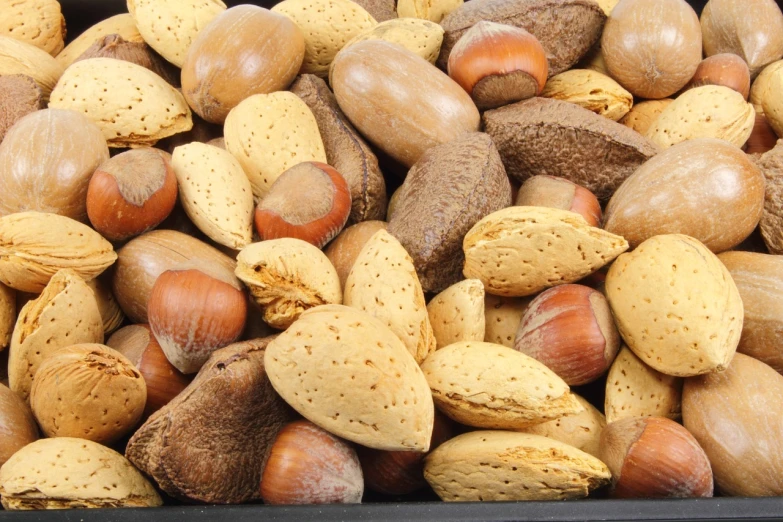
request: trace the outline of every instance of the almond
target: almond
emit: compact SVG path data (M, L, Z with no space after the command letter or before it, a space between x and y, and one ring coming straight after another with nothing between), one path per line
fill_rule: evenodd
M628 347L644 362L653 368L668 375L685 377L725 370L734 355L741 334L743 319L743 307L739 292L728 271L713 253L696 239L682 234L652 236L632 252L619 257L609 270L606 280L606 293L620 333Z
M752 84L749 97L749 100L757 114L764 114L763 101L771 96L775 95L772 89L772 79L779 74L778 71L783 70L783 60L778 60L766 66L755 79Z
M273 6L272 11L289 17L300 29L305 37L305 57L299 74L314 74L323 78L327 76L330 65L335 56L352 38L377 25L375 19L359 5L349 0L285 0ZM314 11L319 16L313 16Z
M191 44L201 30L214 18L226 9L226 5L220 0L127 0L127 6L137 25L139 32L147 43L164 58L178 67L182 67L187 52Z
M368 240L355 262L346 280L344 299L344 304L363 311L385 323L402 341L417 363L421 363L436 347L436 341L428 315L424 294L414 268L413 261L399 242L385 230L379 230Z
M109 287L100 277L87 282L95 297L103 324L104 336L106 337L121 326L125 320L125 316Z
M175 148L172 157L172 165L178 181L180 200L185 211L194 224L211 239L222 245L237 250L250 244L252 240L252 218L255 207L250 182L236 159L228 151L206 144L195 142Z
M458 436L441 445L426 458L424 474L425 478L442 500L449 501L506 501L529 500L561 500L587 497L593 491L609 483L611 476L608 468L599 460L591 455L564 443L538 435L500 431L476 431Z
M63 72L63 67L48 53L32 45L7 36L0 36L0 75L22 74L32 77L42 90L44 99L48 100L51 93Z
M370 40L384 40L401 46L434 64L438 57L443 39L444 29L435 21L430 21L421 16L407 18L403 17L383 22L365 31L351 39L344 47L345 48L361 41ZM464 0L456 0L460 4ZM453 3L454 0L446 0Z
M129 42L141 43L145 41L139 32L131 13L123 13L105 19L87 29L74 39L56 56L56 60L61 66L64 69L71 65L74 61L96 42L106 36L112 35L116 35Z
M783 136L783 102L780 95L783 85L783 72L779 72L770 77L769 84L770 94L762 99L762 106L764 114L769 124L773 129L778 137Z
M99 309L93 292L87 284L71 270L61 270L51 280L39 297L30 301L20 310L11 341L8 368L9 387L24 399L28 399L38 369L46 358L61 348L80 343L102 343L104 339L104 329Z
M485 292L481 281L474 279L467 279L451 286L434 297L427 306L427 310L437 343L437 346L441 348L457 342L468 341L484 342L486 330L485 326L484 303Z
M25 0L21 1L3 0L0 4L0 9L5 14L0 22L0 33L35 46L54 56L64 49L65 20L61 12L60 3L56 0Z
M15 289L26 292L40 292L60 269L71 269L83 279L90 280L97 276L113 264L117 257L111 244L89 227L69 218L55 214L35 212L19 212L0 218L0 282Z
M462 0L399 0L397 3L397 13L400 18L408 18L423 19L439 24L446 15L460 7L465 2Z
M544 365L532 358L507 347L483 342L458 342L434 352L420 365L428 381L437 408L454 420L466 425L484 428L512 429L523 428L567 415L581 412L582 408L571 393L567 384Z
M278 393L304 417L335 435L371 448L386 450L411 450L424 452L429 448L434 419L434 409L427 382L415 361L398 337L380 321L363 312L340 305L327 305L308 310L286 331L269 344L265 354L265 363L270 380Z
M532 295L552 286L575 282L605 266L628 248L628 244L623 238L589 225L581 215L565 210L541 207L509 207L489 215L477 223L466 235L463 244L466 260L463 274L468 278L476 278L482 281L488 293L505 296L523 296Z
M76 62L70 66L60 79L52 94L50 107L68 109L83 113L100 127L110 147L137 147L154 145L160 139L191 129L193 124L190 110L181 94L156 74L145 68L130 62L108 58L94 58Z
M584 410L578 414L567 415L557 419L524 428L523 432L547 437L565 443L593 456L599 459L599 451L601 434L607 423L606 419L602 413L581 396L574 394L574 396Z
M16 310L16 292L12 289L0 283L0 349L3 350L10 345L13 330L17 315Z
M307 161L327 162L324 146L316 120L308 106L292 92L282 91L269 94L259 94L248 97L233 109L227 116L224 129L226 149L239 161L251 183L253 194L257 200L262 199L276 179L285 171L299 163Z
M646 365L628 347L622 347L607 375L604 407L607 423L629 417L665 417L676 421L681 415L681 395L683 379L663 374Z
M709 137L722 139L740 147L745 143L752 133L755 121L755 112L752 105L746 102L743 96L729 87L714 85L706 85L685 91L673 102L664 109L644 135L663 149L686 140Z
M544 97L574 103L595 113L615 121L619 121L631 110L633 103L633 95L614 80L608 76L592 70L582 69L572 69L549 78L540 96Z
M364 221L344 229L328 246L324 252L334 266L339 276L342 288L345 288L345 283L350 272L356 260L367 242L378 230L386 229L386 223L382 221Z
M334 267L322 251L307 242L291 238L284 238L254 243L244 248L237 257L236 275L249 289L255 301L262 307L264 320L271 326L280 329L287 329L307 309L326 304L341 304L343 298L338 275Z
M503 297L485 293L485 336L484 341L513 348L516 333L522 318L533 297L520 298L516 297Z
M634 105L630 110L619 122L644 135L663 110L671 104L674 100L670 98L666 98L658 100L644 100Z
M162 505L162 500L149 481L120 454L98 443L78 438L58 437L33 442L13 455L0 470L0 498L5 509L12 510L80 508L133 507L154 507Z

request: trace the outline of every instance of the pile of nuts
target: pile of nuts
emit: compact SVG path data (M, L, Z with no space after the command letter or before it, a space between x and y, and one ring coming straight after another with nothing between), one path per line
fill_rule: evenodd
M159 506L164 498L189 503L358 503L368 490L398 497L429 488L445 501L522 500L783 495L783 233L783 106L783 14L774 0L709 0L700 18L684 0L283 0L270 10L250 4L227 8L221 0L127 0L128 12L102 21L65 44L65 23L57 0L0 0L0 346L7 354L7 380L0 387L0 500L6 509Z

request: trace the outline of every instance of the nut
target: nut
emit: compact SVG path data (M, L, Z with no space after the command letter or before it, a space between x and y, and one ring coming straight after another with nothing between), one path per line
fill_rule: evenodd
M414 18L428 20L439 24L445 16L458 8L464 3L463 0L399 0L397 3L397 13L400 18Z
M39 439L39 430L28 404L6 386L0 383L0 420L3 426L12 427L3 438L0 448L0 466L4 465L18 450Z
M28 114L45 108L42 90L31 76L20 74L0 76L0 97L0 144L7 133L14 124Z
M603 414L591 404L581 396L574 394L575 398L584 409L581 413L564 416L560 418L524 428L521 431L554 439L574 447L599 459L600 438L607 421Z
M123 13L105 19L92 26L71 41L55 58L63 70L69 66L89 48L104 37L110 35L116 35L129 42L141 43L145 41L138 31L134 20L130 13Z
M256 229L263 240L291 237L301 239L321 248L339 234L347 222L351 208L351 196L348 184L338 171L324 163L314 162L303 162L292 167L278 177L256 209L254 218Z
M168 1L146 0L127 0L127 8L134 19L139 32L147 43L164 58L178 67L182 67L185 60L185 55L201 30L226 9L226 5L220 0L182 0Z
M100 444L80 438L59 437L36 441L26 446L15 454L0 470L0 496L4 509L11 510L126 507L154 507L162 505L162 500L147 479L120 454Z
M368 240L355 262L346 280L344 292L344 304L369 314L382 322L395 334L400 338L417 363L421 363L426 357L436 349L436 341L430 321L423 291L419 282L412 260L400 243L385 230L379 230Z
M741 147L751 135L755 121L755 112L751 104L747 103L741 94L727 87L715 85L707 85L688 90L682 94L662 111L659 116L648 129L645 136L664 149L683 141L699 138L716 138L724 140Z
M670 96L686 85L695 72L702 58L702 34L697 14L685 0L621 0L613 9L605 25L601 40L602 53L610 75L635 96L651 99L658 99Z
M118 352L100 344L76 344L58 350L43 361L35 375L30 396L32 411L46 437L78 437L106 444L116 441L135 427L141 418L146 400L146 387L143 377L133 365Z
M768 121L765 115L757 111L752 132L745 145L745 152L749 155L766 153L774 148L778 140L774 130Z
M270 343L265 354L265 363L270 380L278 393L304 417L333 434L370 448L399 451L410 450L423 452L429 449L433 425L434 408L427 383L418 365L398 337L380 321L361 311L338 305L327 305L308 310L287 330Z
M126 151L115 156L105 162L95 171L89 183L86 200L86 210L91 223L96 230L111 241L122 241L141 234L157 226L172 212L177 200L177 181L168 153L152 148L146 148Z
M3 350L10 345L12 334L17 315L16 310L16 292L12 289L0 283L0 350Z
M10 0L4 0L0 7L4 12L3 20L0 24L0 33L35 46L55 57L64 47L64 40L66 31L64 18L61 12L60 3L56 0L24 0L20 2L14 2Z
M467 341L476 341L483 342L485 337L484 290L482 283L476 279L467 279L451 286L433 298L427 306L427 310L437 344L441 348L456 342Z
M300 74L314 74L323 78L327 76L330 65L335 56L352 38L377 25L375 19L359 5L349 0L284 0L272 7L272 12L287 16L299 27L305 38L305 53ZM313 11L319 16L312 16Z
M72 219L55 214L35 212L19 212L0 218L0 282L17 290L25 292L41 292L55 274L61 269L71 269L83 279L88 280L93 279L114 263L117 258L111 244L92 229Z
M207 360L211 353L238 340L244 329L247 316L247 302L242 288L229 269L220 266L196 262L182 264L163 273L157 278L150 294L148 305L148 314L150 327L167 358L180 372L187 374L196 373Z
M485 294L485 341L491 343L513 348L515 337L523 315L532 298L501 297L490 294Z
M306 420L299 420L289 424L280 431L271 448L270 455L261 480L261 497L265 504L271 505L349 503L361 503L364 487L362 471L356 452L352 446Z
M87 286L93 291L103 324L104 336L107 336L120 327L124 321L125 317L117 301L112 293L108 284L101 278L95 278L87 282Z
M285 330L307 309L326 304L342 304L342 293L338 275L326 256L319 249L304 241L292 238L282 238L252 244L242 250L237 257L236 275L249 289L255 301L262 307L264 320L272 327Z
M642 243L632 252L620 256L610 268L606 280L606 293L620 333L627 345L646 364L667 375L687 377L712 372L724 371L731 361L740 338L743 319L743 307L739 293L728 271L713 253L696 239L680 234L654 236Z
M608 468L596 458L580 450L558 441L537 435L502 431L476 431L458 436L443 444L427 457L424 474L427 481L443 501L504 501L527 500L561 500L587 497L591 492L607 484L611 477Z
M189 378L174 367L168 360L159 344L152 333L149 325L130 325L119 330L109 338L106 344L126 357L139 371L143 377L147 388L147 397L143 417L147 418L167 404L186 388L190 382Z
M663 417L623 418L607 425L601 436L600 447L600 458L609 468L612 474L611 495L616 498L632 498L713 497L713 476L709 460L691 433L676 422Z
M341 288L345 288L345 284L348 276L358 257L368 240L378 231L382 229L386 230L386 223L382 221L365 221L356 224L345 229L329 244L325 251L325 254L337 271L341 284Z
M600 203L592 192L583 187L565 179L551 176L538 175L533 176L523 183L518 192L515 203L516 206L539 206L564 209L580 214L591 226L600 227L602 218Z
M681 233L697 239L715 253L736 247L751 234L756 227L763 212L765 185L763 175L742 150L722 140L703 138L679 143L652 158L628 178L615 193L606 208L603 227L609 232L623 236L633 249L652 236L670 233Z
M547 81L542 93L541 97L556 99L576 104L595 113L615 121L619 121L631 110L633 103L633 95L607 75L589 69L572 69L554 76Z
M768 122L775 132L778 137L783 136L783 101L780 100L779 94L783 88L783 72L778 72L771 77L769 81L771 92L776 94L766 96L762 100L762 105L764 114Z
M415 17L401 17L382 22L368 29L356 36L346 43L343 49L357 42L368 40L382 40L397 44L429 61L434 64L439 54L444 32L442 27L435 22Z
M227 150L236 157L250 181L253 194L257 201L264 198L275 181L282 173L299 163L306 161L326 162L325 151L316 120L307 105L292 92L276 92L271 94L259 94L248 97L240 103L228 114L225 124L225 142Z
M652 124L656 121L661 112L675 100L668 98L664 98L657 100L645 100L634 105L631 109L620 121L620 123L627 126L636 131L640 134L644 135Z
M196 142L175 148L171 162L179 187L180 202L186 213L193 223L211 239L220 244L236 250L246 247L252 240L253 195L250 183L239 162L226 150Z
M583 409L570 392L567 384L550 370L534 359L504 346L481 342L459 342L440 349L429 356L421 365L438 409L454 420L466 425L484 428L513 429L522 428L579 412Z
M201 31L190 47L182 68L182 82L183 94L196 113L207 121L222 124L230 111L246 98L256 94L264 94L284 90L293 80L301 66L305 51L305 43L302 33L296 25L287 18L255 5L238 5L223 12ZM246 67L250 62L255 66Z
M676 420L681 417L681 396L683 379L663 374L651 368L643 362L627 347L623 346L612 365L607 376L604 407L607 422L611 423L629 417L664 417Z
M467 31L455 44L449 56L447 68L449 76L470 94L479 109L491 109L536 96L541 95L548 77L548 64L545 50L535 36L520 28L487 21L480 21Z
M571 386L583 385L594 381L604 374L612 364L620 346L620 339L610 308L603 294L584 285L567 284L554 287L543 292L530 303L521 321L515 338L514 349L534 358L545 365Z
M780 143L755 161L765 178L765 196L764 209L760 221L761 234L770 253L778 254L783 252L783 205L781 205L783 190L783 143Z
M559 209L540 207L510 207L491 214L477 223L465 237L463 244L466 260L463 272L466 278L476 278L482 281L488 293L505 296L523 296L532 295L552 286L575 282L605 266L628 248L628 243L621 237L590 226L579 214Z
M62 66L50 55L45 51L25 42L6 36L0 36L0 75L9 75L20 74L32 77L41 89L44 100L48 101L51 92L64 70Z
M700 63L690 82L686 85L686 89L707 85L721 85L732 89L738 92L748 101L750 86L750 74L747 63L734 53L723 53L710 56Z
M397 18L396 5L396 0L360 0L355 2L363 7L373 18L379 22L383 22L388 20Z
M757 114L763 114L763 100L774 94L771 90L771 81L783 67L783 60L779 60L764 67L752 83L749 98Z
M179 69L167 62L144 42L127 41L117 34L109 34L98 40L81 54L75 61L101 57L118 59L134 63L148 69L158 75L175 88L180 86L180 78Z

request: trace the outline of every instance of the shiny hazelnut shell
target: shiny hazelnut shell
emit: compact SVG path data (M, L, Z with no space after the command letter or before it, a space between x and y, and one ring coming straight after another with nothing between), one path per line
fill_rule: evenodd
M520 188L515 201L515 205L520 206L524 205L549 207L572 211L582 215L591 226L600 227L602 216L600 203L594 194L589 190L566 179L552 176L537 175L528 179Z
M706 58L700 63L686 89L709 85L716 85L728 87L738 92L747 100L750 92L751 81L748 66L742 58L732 53L721 53Z

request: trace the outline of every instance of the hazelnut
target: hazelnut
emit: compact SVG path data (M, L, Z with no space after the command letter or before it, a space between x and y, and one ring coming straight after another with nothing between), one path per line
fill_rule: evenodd
M721 53L706 58L699 64L693 77L686 87L688 89L708 85L718 85L728 87L738 92L747 100L750 92L750 73L746 62L736 54L728 53Z
M773 149L777 142L778 138L774 130L767 120L764 114L757 112L753 129L751 135L746 143L745 150L746 154L752 154L756 153L763 154Z
M540 206L563 209L578 213L583 216L590 225L600 228L602 216L600 204L595 195L589 190L566 179L547 175L537 175L528 179L520 188L515 201L516 206Z
M337 503L360 503L364 489L362 470L355 450L346 442L332 435L309 421L301 420L290 423L279 432L274 442L262 477L260 491L261 497L266 504L314 504Z
M4 384L0 384L0 433L4 434L0 440L0 467L4 464L16 451L39 438L38 428L29 406L14 392Z
M126 151L106 161L95 172L90 180L87 195L87 214L94 228L110 241L121 241L140 234L157 226L171 213L177 200L177 181L167 153L153 148L145 148Z
M287 170L273 183L269 191L259 204L255 213L255 226L262 239L294 238L303 240L321 248L338 234L346 224L351 210L351 201L350 190L346 181L335 169L326 164L318 162L303 162Z
M343 230L329 245L324 252L334 266L340 279L341 287L345 289L345 283L349 273L362 249L369 239L379 230L386 229L387 224L382 221L364 221L351 226Z
M609 468L612 474L611 495L616 498L688 497L711 497L713 493L713 476L710 463L704 451L690 432L679 424L662 416L641 418L627 418L611 423L604 428L600 442L600 458Z
M538 39L524 29L487 21L480 21L465 33L457 42L450 53L448 63L448 75L470 95L479 109L492 109L539 95L544 88L548 75L548 63L546 53Z
M603 294L586 286L574 284L555 286L543 292L531 302L521 320L514 344L515 349L540 361L571 386L583 385L595 380L606 372L611 365L620 347L620 338L608 302Z
M225 267L200 262L183 264L162 273L153 286L148 303L149 324L154 335L170 363L184 374L196 373L214 351L238 340L244 330L247 314L247 302L246 297L238 281Z

